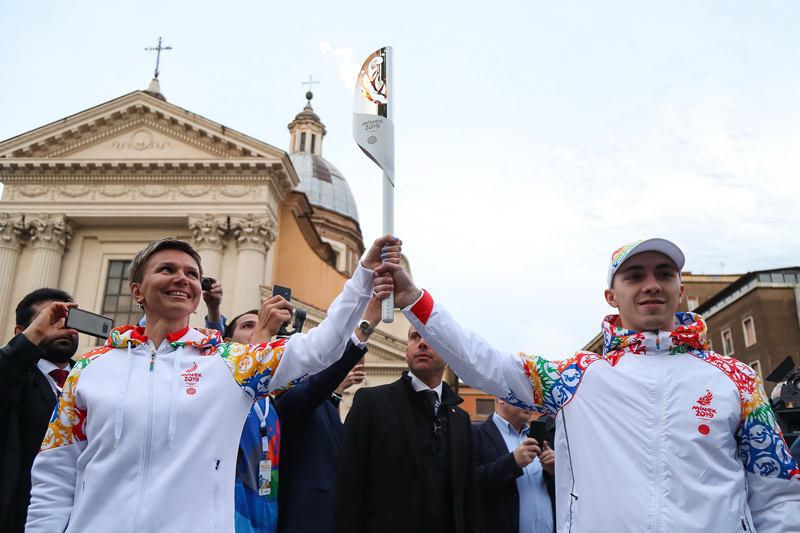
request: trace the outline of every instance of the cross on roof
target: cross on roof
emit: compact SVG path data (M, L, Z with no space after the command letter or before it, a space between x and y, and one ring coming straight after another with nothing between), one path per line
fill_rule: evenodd
M309 85L309 91L313 90L312 89L312 84L319 83L319 81L314 81L312 75L309 75L309 81L300 83L303 84Z
M163 38L159 37L158 42L158 47L146 47L145 50L148 51L157 51L157 58L154 77L157 79L159 74L160 52L163 50L171 50L172 48L171 46L161 47L162 39Z

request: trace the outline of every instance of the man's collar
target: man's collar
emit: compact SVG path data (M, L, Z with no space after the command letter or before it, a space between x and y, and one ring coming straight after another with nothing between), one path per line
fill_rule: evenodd
M424 390L434 390L437 394L438 399L441 403L442 397L442 386L443 382L440 382L437 386L432 389L418 378L410 371L408 371L408 375L410 379L412 388L417 392Z
M530 427L528 424L523 425L522 432L518 434L515 427L509 422L496 412L494 412L492 416L494 422L498 427L501 431L505 431L509 434L518 435L527 434Z

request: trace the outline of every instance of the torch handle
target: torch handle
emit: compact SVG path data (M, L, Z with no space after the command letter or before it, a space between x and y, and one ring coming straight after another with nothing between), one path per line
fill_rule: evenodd
M394 186L385 171L383 175L383 234L394 235ZM382 321L385 323L392 323L394 320L394 291L390 296L382 301Z

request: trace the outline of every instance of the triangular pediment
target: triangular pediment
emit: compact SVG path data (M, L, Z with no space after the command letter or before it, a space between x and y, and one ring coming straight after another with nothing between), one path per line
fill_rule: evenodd
M0 159L72 159L105 160L154 159L162 161L173 159L190 159L259 158L289 160L286 152L152 96L143 91L137 91L0 143Z
M157 129L150 124L145 119L138 121L133 121L119 132L114 132L95 140L87 146L74 146L67 150L59 157L67 159L106 160L144 160L153 159L158 160L181 159L219 159L221 156L199 146L189 140L178 138L168 130L164 131Z

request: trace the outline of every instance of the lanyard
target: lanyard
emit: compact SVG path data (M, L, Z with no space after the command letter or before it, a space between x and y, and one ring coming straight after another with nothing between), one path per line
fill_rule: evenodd
M266 418L269 413L270 407L270 402L268 398L265 402L266 409L265 413L261 408L258 402L254 403L254 410L260 422L261 434L262 451L266 454L268 450L268 439L266 429L267 425L266 422Z

